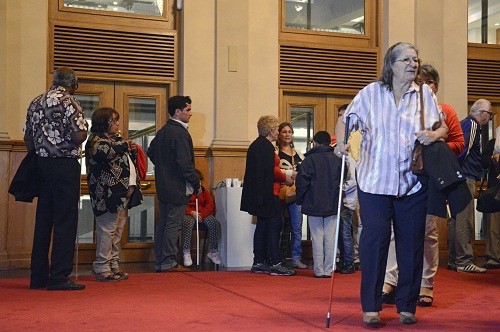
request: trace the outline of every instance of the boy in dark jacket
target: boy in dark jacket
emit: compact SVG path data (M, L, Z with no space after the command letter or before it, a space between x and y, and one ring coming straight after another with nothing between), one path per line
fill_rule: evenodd
M319 131L314 135L313 140L314 146L310 151L306 153L299 172L296 178L296 185L297 205L301 205L301 212L308 215L309 225L312 241L314 269L315 277L320 278L330 278L332 273L335 239L336 221L336 217L338 205L339 188L341 172L341 160L333 154L333 148L329 146L330 142L330 134L325 131Z

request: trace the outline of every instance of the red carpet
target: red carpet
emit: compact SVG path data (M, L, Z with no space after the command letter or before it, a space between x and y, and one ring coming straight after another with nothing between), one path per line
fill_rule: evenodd
M62 331L146 331L150 330L173 331L312 331L321 330L353 331L372 329L364 326L359 300L359 284L361 274L347 275L336 274L330 330L325 328L330 286L330 279L314 279L312 270L299 270L296 277L276 277L265 275L256 275L246 271L230 272L211 272L131 274L129 279L115 283L98 283L90 276L79 277L79 281L87 286L85 290L69 292L38 290L29 290L29 279L0 279L0 331L22 331L26 330L43 331L55 330ZM406 326L399 323L395 306L390 305L384 306L381 316L386 325L383 330L460 331L500 331L500 270L490 271L483 275L462 274L440 268L436 278L435 300L434 307L417 309L418 324Z

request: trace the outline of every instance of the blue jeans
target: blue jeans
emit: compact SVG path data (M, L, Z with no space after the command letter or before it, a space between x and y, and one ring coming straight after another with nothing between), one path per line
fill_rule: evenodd
M341 224L340 229L339 243L340 255L340 261L345 265L354 263L354 245L352 229L352 221L353 211L345 207L340 214L340 220Z
M300 206L296 204L292 204L288 206L288 210L290 218L292 231L292 243L291 254L292 262L297 260L301 258L302 252L301 242L302 238L302 225L303 215L300 210Z

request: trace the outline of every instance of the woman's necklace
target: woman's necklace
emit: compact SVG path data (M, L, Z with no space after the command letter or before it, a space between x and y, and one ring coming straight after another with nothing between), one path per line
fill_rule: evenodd
M285 147L283 147L281 151L288 155L292 156L294 152L293 147L292 149L290 145L289 145Z

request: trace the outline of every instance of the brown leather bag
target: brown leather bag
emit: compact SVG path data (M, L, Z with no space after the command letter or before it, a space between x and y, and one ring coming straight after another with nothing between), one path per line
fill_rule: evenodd
M279 195L280 200L282 204L289 205L295 203L296 199L296 191L295 180L291 186L289 186L286 184L282 184L281 187ZM294 163L294 157L292 154L292 166Z
M412 153L412 158L410 166L410 170L416 175L425 175L423 153L424 145L421 144L420 141L416 140L414 146ZM423 91L423 87L424 86L420 85L420 100L421 122L422 130L426 129L425 128L424 119L424 112Z

